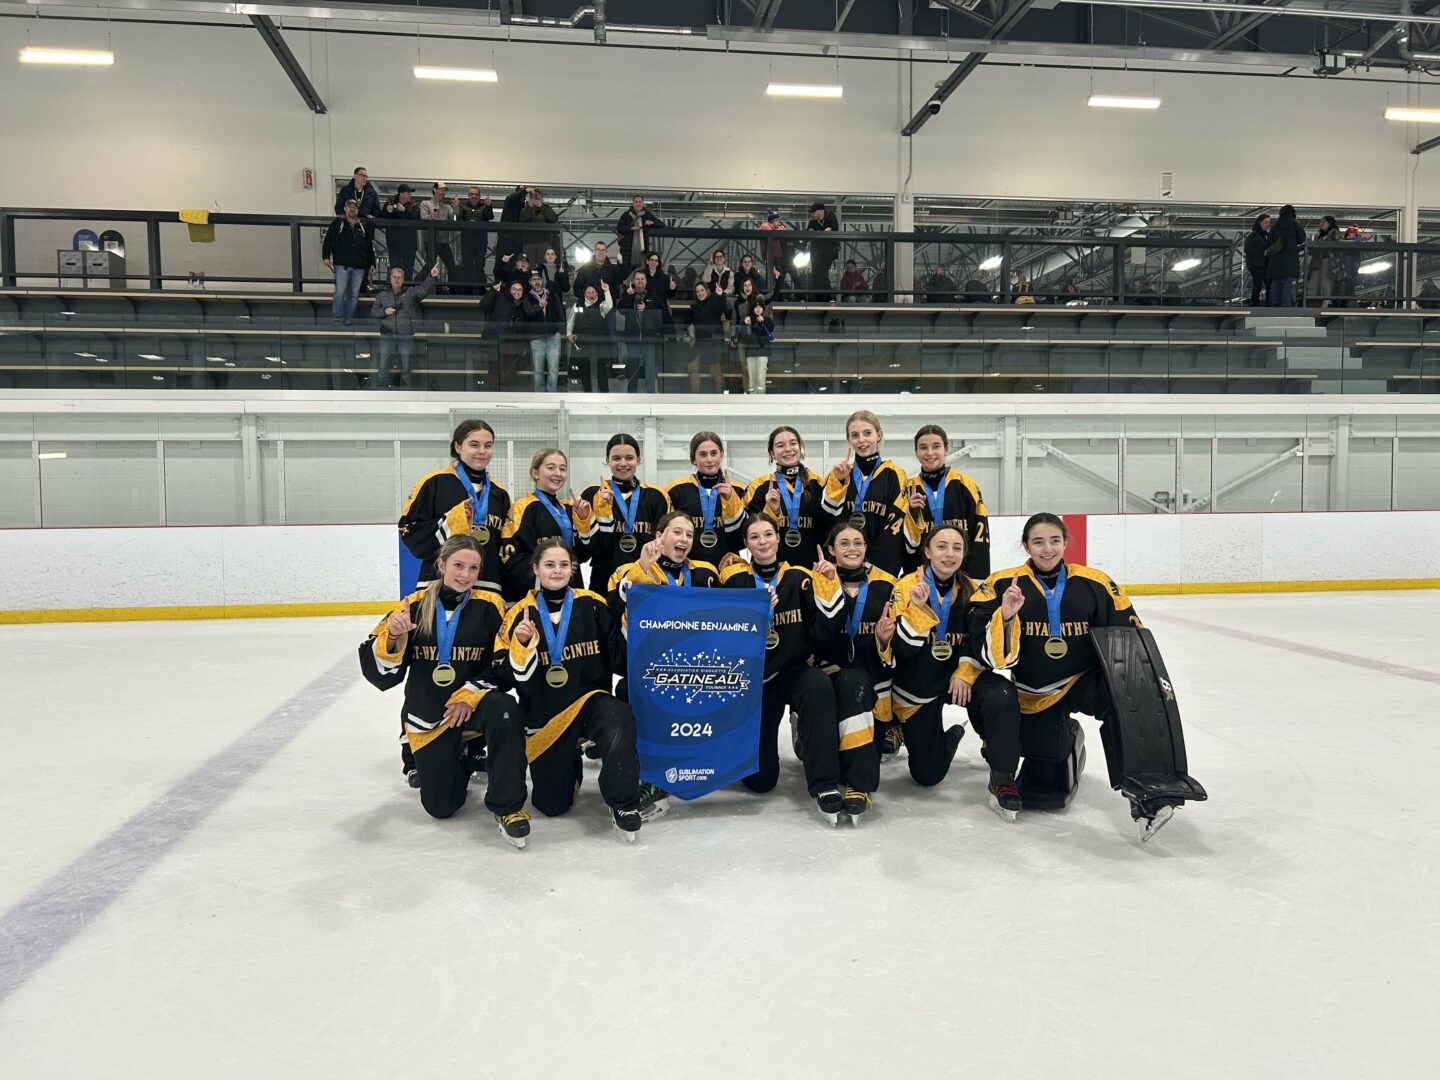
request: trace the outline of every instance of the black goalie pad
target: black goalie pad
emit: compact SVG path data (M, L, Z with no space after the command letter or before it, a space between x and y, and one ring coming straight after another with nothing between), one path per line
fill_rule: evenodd
M1090 630L1101 673L1113 705L1116 734L1114 744L1119 756L1120 791L1140 800L1201 801L1208 797L1203 787L1188 775L1185 744L1176 695L1151 631L1133 627L1109 627Z

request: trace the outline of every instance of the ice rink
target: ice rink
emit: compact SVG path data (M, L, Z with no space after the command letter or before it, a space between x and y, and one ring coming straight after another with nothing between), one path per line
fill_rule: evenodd
M361 681L354 653L373 619L3 626L5 778L0 794L0 1076L11 1080L256 1077L842 1077L1435 1077L1440 986L1440 727L1440 593L1137 598L1165 654L1185 718L1191 769L1212 799L1185 807L1151 845L1135 842L1123 798L1107 789L1098 732L1087 722L1090 766L1073 807L1007 824L988 810L977 742L967 735L949 780L932 791L915 787L901 761L886 765L876 809L859 829L832 829L815 813L787 748L780 788L768 797L732 791L678 807L629 846L608 825L590 770L571 816L536 820L528 851L505 847L476 792L457 819L430 821L399 775L395 729L400 700Z

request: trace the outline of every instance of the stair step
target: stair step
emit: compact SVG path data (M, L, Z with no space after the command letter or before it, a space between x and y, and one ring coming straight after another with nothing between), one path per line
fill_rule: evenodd
M1251 316L1242 320L1242 326L1247 330L1276 331L1312 329L1325 332L1323 327L1318 326L1313 318L1301 316Z

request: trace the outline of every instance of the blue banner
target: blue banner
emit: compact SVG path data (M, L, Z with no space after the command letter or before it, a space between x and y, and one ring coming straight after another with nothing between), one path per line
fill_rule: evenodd
M399 595L401 599L414 591L418 582L421 561L411 553L402 540L397 539L398 549L399 585Z
M637 722L641 778L682 799L691 800L740 780L757 770L769 594L765 591L637 584L628 591L628 694Z

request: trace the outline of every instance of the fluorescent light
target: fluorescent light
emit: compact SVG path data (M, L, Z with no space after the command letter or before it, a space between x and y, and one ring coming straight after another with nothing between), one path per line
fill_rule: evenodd
M1153 110L1158 109L1161 104L1161 99L1154 97L1135 97L1091 94L1087 100L1088 106L1096 108L1107 108Z
M590 261L592 257L592 250L582 244L577 244L572 250L572 261L577 265L581 265Z
M1003 263L1003 255L994 255L986 259L980 263L978 268L982 271L989 271L998 269Z
M39 460L47 460L66 459L68 455L66 452L45 452L38 455Z
M89 352L76 352L74 355L81 358L93 359L97 358L97 354Z
M37 47L25 47L19 51L19 62L29 64L57 64L91 66L108 66L114 64L114 54L109 51L64 49Z
M1418 52L1413 52L1409 55L1414 59L1424 61L1440 61L1440 53Z
M812 261L810 253L805 251L800 251L794 255L792 262L797 269L804 269L809 267Z
M835 99L841 98L843 94L843 86L836 84L789 84L772 82L767 85L766 94L772 96L780 96Z
M1386 107L1383 117L1388 120L1408 122L1427 123L1440 123L1440 109L1411 108L1407 107Z
M265 359L266 360L273 363L278 363L282 362L282 358L278 356L266 356Z
M214 362L223 363L227 362L226 358L218 356L207 356L206 359L209 362Z
M1361 265L1358 269L1358 273L1368 275L1372 275L1382 273L1393 268L1393 262L1383 259Z
M138 354L139 358L142 359L152 361L162 361L165 357L155 354Z
M413 70L415 78L420 79L473 82L498 83L497 71L485 69L429 67L416 65Z
M1202 264L1200 258L1187 258L1173 263L1171 269L1176 272L1185 272L1196 268Z

